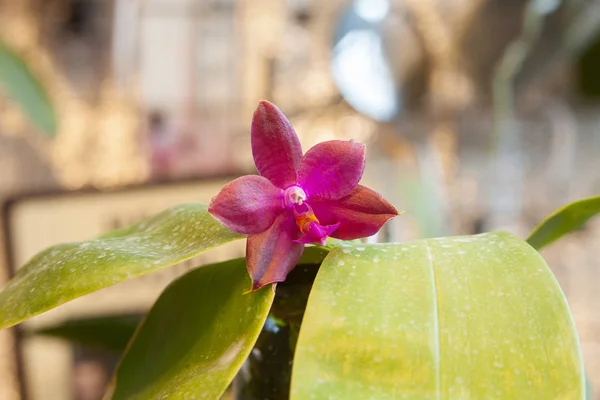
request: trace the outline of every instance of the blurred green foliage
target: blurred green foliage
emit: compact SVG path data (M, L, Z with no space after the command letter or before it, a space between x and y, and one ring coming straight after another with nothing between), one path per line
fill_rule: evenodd
M0 41L0 87L21 109L26 116L38 128L49 137L55 136L57 132L57 122L54 108L47 94L42 85L32 72L30 68L22 58L5 44Z

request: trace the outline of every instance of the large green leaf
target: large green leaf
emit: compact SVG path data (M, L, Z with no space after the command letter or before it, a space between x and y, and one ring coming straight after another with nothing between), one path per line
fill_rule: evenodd
M39 82L34 76L24 61L16 54L2 43L0 41L0 87L4 89L9 96L18 104L27 116L34 124L49 136L55 136L57 127L54 109L46 93Z
M582 227L591 218L600 213L600 196L597 196L577 201L560 208L535 227L533 231L527 239L528 244L539 250L565 235Z
M107 316L86 318L67 321L58 325L27 333L58 337L69 341L96 348L120 353L124 351L127 344L133 335L142 317L135 315L116 315L114 316Z
M140 321L142 317L135 315L113 315L109 316L94 317L70 320L55 326L49 327L31 332L28 334L48 335L96 348L118 352L123 352ZM298 264L301 265L309 265L315 268L320 264L329 252L329 249L319 246L307 246Z
M567 303L555 279L539 254L522 240L505 233L491 233L482 235L424 240L402 244L370 245L352 245L331 251L322 264L309 299L296 350L292 381L292 399L436 399L583 399L585 395L584 373L577 335Z
M208 214L206 206L199 204L186 204L174 207L154 217L142 221L129 228L118 230L100 238L81 243L62 244L50 248L37 255L21 268L0 294L0 328L8 327L78 297L125 280L177 264L211 248L243 237L225 228Z
M151 310L133 339L116 373L112 399L201 399L214 400L219 399L249 354L264 324L274 297L274 292L270 285L256 292L245 293L251 285L244 258L193 270L174 282L165 290Z

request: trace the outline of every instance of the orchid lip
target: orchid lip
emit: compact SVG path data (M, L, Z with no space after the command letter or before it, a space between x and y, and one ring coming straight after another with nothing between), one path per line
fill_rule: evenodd
M295 185L287 188L284 192L284 199L285 207L291 207L297 205L302 205L304 201L305 201L307 197L305 191L300 187Z
M307 203L294 206L293 211L294 216L297 225L300 231L305 234L310 228L310 224L314 222L319 223L319 222L312 209Z

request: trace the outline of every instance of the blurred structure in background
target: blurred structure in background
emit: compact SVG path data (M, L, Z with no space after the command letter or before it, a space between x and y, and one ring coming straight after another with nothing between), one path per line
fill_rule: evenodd
M54 238L48 225L19 257L27 257L58 239L79 240L98 233L94 229L119 227L106 221L131 222L174 201L207 200L219 186L201 179L247 172L252 168L248 131L253 111L259 99L272 100L290 117L306 148L322 140L349 139L369 143L369 159L365 179L406 213L388 226L383 239L398 241L416 237L473 233L502 228L524 236L545 214L568 201L600 193L600 0L0 0L0 43L26 62L55 109L56 123L33 123L10 96L0 96L0 202L30 193L92 189L113 208L109 210L73 200L54 210L66 221L89 218L97 223L88 231L69 230L69 221ZM14 352L15 335L0 330L0 399L20 399L27 390L32 400L59 398L99 399L97 387L107 378L112 361L52 339L16 339L32 358ZM600 297L595 284L600 278L600 223L591 221L584 237L576 234L543 252L570 301L580 334L588 373L600 400ZM55 392L38 387L49 378L32 378L26 370L48 346L58 349L46 357L62 356L67 373L54 380ZM192 186L156 186L161 190L111 197L125 186L190 179ZM14 83L22 78L0 51L0 77L9 75ZM149 300L174 276L166 274L148 293ZM146 303L130 301L122 310L142 313ZM0 284L10 272L8 265L0 270ZM64 200L37 203L40 210Z

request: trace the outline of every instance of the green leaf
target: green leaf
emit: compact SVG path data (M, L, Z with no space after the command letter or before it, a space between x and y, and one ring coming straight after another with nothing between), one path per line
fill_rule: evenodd
M27 117L39 128L50 137L54 136L57 130L55 112L49 99L41 84L34 76L24 61L16 54L2 43L0 41L0 85L5 91L21 108Z
M533 231L527 239L527 242L533 247L539 250L563 236L580 228L590 219L600 212L600 196L596 196L580 200L569 204L557 210L535 227Z
M193 270L177 280L166 289L153 307L131 343L116 373L113 399L154 399L171 398L175 399L200 398L210 400L219 399L238 371L250 352L265 322L274 297L274 292L270 285L258 291L244 294L251 285L244 258Z
M298 262L299 265L304 264L320 264L325 258L331 249L329 248L318 246L306 246L300 260Z
M137 315L113 315L106 316L69 320L56 326L54 326L26 333L31 334L53 336L69 341L96 348L120 353L124 351L128 342L129 342L141 320L141 317ZM307 246L294 272L299 271L303 264L305 269L307 265L315 268L315 274L318 266L323 260L329 252L329 249L318 246ZM294 278L294 275L289 278Z
M154 217L142 221L129 228L118 230L100 238L81 243L62 244L50 248L40 253L21 268L0 294L0 328L11 326L78 297L128 279L153 272L176 264L217 246L244 237L226 229L207 212L206 206L199 204L187 204L174 207Z
M104 350L121 353L125 350L127 344L133 335L141 320L141 316L131 315L121 315L119 316L108 316L71 320L65 322L60 325L31 332L30 334L53 336L84 345Z
M522 240L504 232L481 235L424 240L401 244L369 245L350 245L331 251L321 266L311 293L298 340L292 378L292 399L448 399L584 399L585 381L579 342L567 303L555 279L539 254Z

